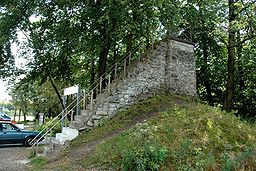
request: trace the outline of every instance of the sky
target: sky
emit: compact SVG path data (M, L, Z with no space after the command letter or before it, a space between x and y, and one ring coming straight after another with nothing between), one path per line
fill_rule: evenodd
M5 82L1 80L0 81L0 102L7 100L10 100L11 98L8 94L7 89L6 82Z
M17 56L18 52L18 48L19 48L16 43L13 43L11 46L11 48L12 52L15 57L15 66L19 68L24 66L26 62L27 61L23 58L21 58ZM4 81L0 79L0 102L7 100L11 100L11 96L8 95L7 86L7 82L4 82ZM17 34L18 34L18 40L20 41L24 41L25 37L26 38L23 33L19 31Z

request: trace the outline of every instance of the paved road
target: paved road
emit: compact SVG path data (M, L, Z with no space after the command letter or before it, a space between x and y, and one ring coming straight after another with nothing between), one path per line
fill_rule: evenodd
M25 147L21 145L0 145L0 171L25 171L26 169L26 163L30 162L29 161L28 159L30 152L30 150L26 149L29 147Z

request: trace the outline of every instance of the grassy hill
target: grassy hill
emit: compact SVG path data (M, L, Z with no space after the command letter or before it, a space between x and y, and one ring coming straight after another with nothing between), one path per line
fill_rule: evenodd
M39 166L43 170L256 170L256 130L254 126L241 120L230 113L226 113L217 108L210 107L188 98L171 95L163 95L150 98L133 106L126 110L121 111L113 118L100 123L99 128L86 132L82 132L78 138L71 142L70 146L66 148L61 152L48 158L33 158L31 170L38 170Z

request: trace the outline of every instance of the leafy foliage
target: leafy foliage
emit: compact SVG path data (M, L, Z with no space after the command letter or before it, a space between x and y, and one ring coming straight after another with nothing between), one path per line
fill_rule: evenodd
M31 84L30 87L42 87L38 89L47 89L49 80L59 102L61 105L61 89L79 83L85 89L92 84L112 65L125 54L131 52L133 48L142 42L148 49L153 42L166 37L177 37L195 42L195 51L197 62L197 87L199 97L212 106L221 106L227 110L235 110L244 117L255 118L255 47L255 29L256 25L255 14L255 4L253 0L243 1L244 0L226 2L222 0L215 1L211 0L204 1L186 0L179 1L171 0L138 0L134 1L126 0L120 2L116 0L104 1L96 0L80 1L76 0L66 1L61 0L51 1L15 1L5 0L0 2L0 73L3 78L11 76L16 79L17 75L22 75L25 81L16 80L14 84ZM17 70L11 48L12 42L17 42L22 50L20 50L22 57L27 59L28 63L21 70ZM22 42L16 36L22 32L27 40ZM39 96L48 96L46 91L41 91ZM59 105L55 105L54 114L59 110ZM232 45L228 43L232 41Z

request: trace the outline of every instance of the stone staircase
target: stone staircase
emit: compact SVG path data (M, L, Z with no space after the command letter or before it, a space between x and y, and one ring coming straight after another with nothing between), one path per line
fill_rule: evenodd
M99 124L102 119L107 119L113 117L118 110L125 108L151 96L161 94L166 92L193 96L196 95L195 61L193 51L193 45L175 40L171 40L167 41L162 41L155 45L153 49L149 49L145 54L143 54L141 59L133 62L127 69L127 74L122 74L116 79L112 81L109 91L105 91L96 98L92 109L82 110L81 115L75 116L74 120L69 127L81 131L91 129Z
M106 89L102 91L102 93L98 94L96 99L91 99L91 103L86 106L86 110L81 110L81 115L75 115L74 120L70 123L69 127L65 127L62 129L62 133L57 133L54 142L62 145L78 136L80 131L94 129L92 128L97 127L102 120L112 118L120 109L124 109L142 100L154 95L158 95L164 93L172 93L192 96L196 96L196 81L195 60L194 56L193 45L179 40L170 39L161 41L153 46L140 56L140 58L134 61L127 66L125 62L123 72L115 79L109 82ZM99 89L97 86L95 90Z

